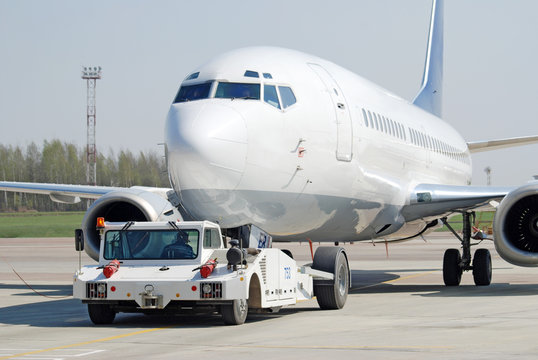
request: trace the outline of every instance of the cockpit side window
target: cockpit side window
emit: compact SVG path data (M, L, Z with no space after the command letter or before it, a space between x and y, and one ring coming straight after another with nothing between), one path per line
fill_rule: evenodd
M285 109L290 106L296 103L296 99L294 94L291 88L289 87L284 86L280 86L278 87L280 94L283 108Z
M269 104L279 109L281 108L280 105L276 89L277 88L273 85L264 85L264 101Z
M219 82L218 85L215 96L215 98L245 99L248 100L260 100L260 84L244 83L239 83Z
M185 86L181 86L181 87L173 103L178 103L208 98L211 86L211 83L203 83L201 84L189 85Z
M246 70L244 74L245 77L259 78L259 76L258 72L253 71L249 70Z

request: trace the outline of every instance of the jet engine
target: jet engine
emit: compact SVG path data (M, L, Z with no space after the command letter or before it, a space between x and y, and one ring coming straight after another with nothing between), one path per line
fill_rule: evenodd
M515 265L531 267L538 266L538 182L533 182L516 189L506 195L498 207L494 220L494 228L495 246L497 251L503 259Z
M96 229L96 222L98 217L104 217L106 221L114 222L137 221L175 221L182 220L182 217L178 210L165 198L164 191L162 195L151 191L151 188L133 187L132 188L115 191L109 193L99 198L87 211L82 222L82 227L84 234L85 249L88 255L96 261L99 257L99 248L100 242L99 235Z

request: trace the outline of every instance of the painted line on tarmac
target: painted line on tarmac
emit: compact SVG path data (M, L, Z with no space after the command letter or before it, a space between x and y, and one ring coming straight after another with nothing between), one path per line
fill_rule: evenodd
M377 286L384 284L387 284L397 282L403 280L419 277L425 276L439 271L441 270L432 270L434 271L430 271L406 276L395 279L385 281L357 288L352 289L355 290L359 290Z
M70 348L91 344L105 342L119 339L128 337L152 332L171 328L174 326L169 326L167 327L155 328L133 332L125 334L118 335L105 338L87 341L74 344L66 345L45 349L38 350L1 357L0 356L0 360L9 359L31 355L39 354L41 353Z
M38 355L34 358L31 357L26 359L53 359L76 358L83 357L103 352L107 350L92 349L72 348L66 349L58 349L69 353L61 353L57 355ZM0 351L0 356L16 356L12 355L14 351L16 352L34 350L39 350L37 349L3 349L3 347Z
M454 349L450 346L423 346L419 345L415 346L382 345L378 346L366 345L361 346L361 345L356 346L350 345L274 345L232 345L229 344L225 345L221 345L218 347L239 348L249 348L272 349L293 349L316 350L376 350L399 351L405 350L409 351L430 350L443 350Z

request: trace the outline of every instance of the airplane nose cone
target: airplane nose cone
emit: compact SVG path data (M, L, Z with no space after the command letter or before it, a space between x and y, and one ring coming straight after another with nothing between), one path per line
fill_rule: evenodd
M173 104L168 115L165 135L166 141L169 172L173 184L176 190L203 189L235 189L239 183L245 167L247 154L247 130L245 121L241 114L234 109L223 104L203 104L199 102Z

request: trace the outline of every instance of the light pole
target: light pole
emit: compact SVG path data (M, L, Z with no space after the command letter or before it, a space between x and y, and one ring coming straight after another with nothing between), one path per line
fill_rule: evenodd
M101 66L97 67L83 67L82 74L82 79L87 80L87 158L86 179L88 184L95 186L96 184L96 149L95 136L96 114L96 105L95 94L96 80L101 79Z

